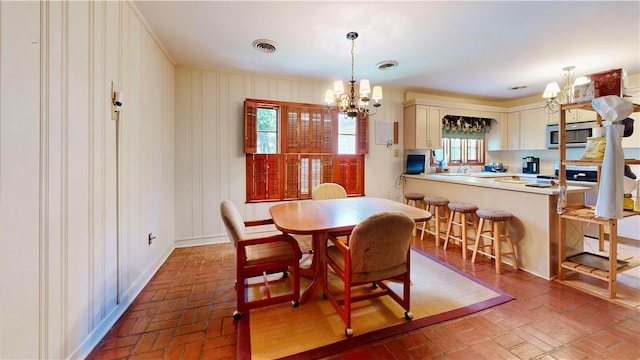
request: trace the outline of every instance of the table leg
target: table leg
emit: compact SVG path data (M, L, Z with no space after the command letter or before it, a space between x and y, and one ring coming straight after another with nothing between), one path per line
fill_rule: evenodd
M323 267L324 248L326 247L327 233L317 233L312 235L312 248L313 252L311 264L309 267L301 270L300 275L312 279L310 283L303 291L301 295L300 302L303 303L311 296L316 287L321 285L323 277L324 265Z

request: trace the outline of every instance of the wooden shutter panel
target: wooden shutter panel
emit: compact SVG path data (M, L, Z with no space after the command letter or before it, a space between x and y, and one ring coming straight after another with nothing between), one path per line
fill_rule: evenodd
M356 129L356 137L357 135L356 144L356 154L368 154L368 115L360 112L357 118Z
M322 110L316 109L312 109L310 116L311 117L310 122L309 135L310 139L309 148L309 152L316 153L322 152L323 123L323 117Z
M286 125L284 134L282 134L283 138L283 142L282 143L284 148L283 153L289 153L298 152L299 148L298 134L299 128L299 113L297 109L289 107L285 107L285 123Z
M246 157L246 172L247 176L246 187L247 201L274 200L279 200L282 198L281 194L280 177L279 175L281 154L248 154Z
M254 100L247 99L244 103L244 152L248 154L253 154L257 152L257 104Z
M282 195L280 181L280 173L282 154L267 154L267 179L268 183L267 188L267 198L271 200L278 200L282 199Z
M263 154L248 154L246 157L246 169L247 179L246 188L248 201L255 200L264 200L268 197L266 193L267 187L267 166L266 159L267 155Z
M322 139L321 152L329 154L336 152L337 154L337 148L334 152L333 144L337 142L338 126L338 115L332 115L325 111L322 117Z
M349 195L364 195L364 155L341 155L336 157L336 165L334 168L335 173L334 176L335 181L344 187Z
M332 182L334 182L333 161L333 156L328 155L325 155L321 156L321 183Z
M284 160L285 166L284 173L284 199L294 199L298 197L299 191L299 154L286 154Z
M299 119L300 117L299 126L298 136L299 142L299 152L306 153L310 151L310 126L311 128L310 122L311 122L309 109L298 109L299 113Z

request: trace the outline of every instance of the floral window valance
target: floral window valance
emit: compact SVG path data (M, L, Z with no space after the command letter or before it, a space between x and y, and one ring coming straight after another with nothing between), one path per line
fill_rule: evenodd
M472 117L453 115L447 115L442 118L442 131L443 137L466 138L483 138L485 133L490 131L491 123L491 119L488 118Z

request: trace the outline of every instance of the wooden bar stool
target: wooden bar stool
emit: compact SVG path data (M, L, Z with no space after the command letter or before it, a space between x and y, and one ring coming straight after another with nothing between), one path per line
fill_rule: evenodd
M479 223L472 258L472 263L475 263L477 253L483 254L491 258L495 259L495 267L496 273L500 274L502 267L502 256L507 255L511 255L512 265L515 270L518 270L516 255L512 240L510 234L509 223L513 216L510 212L501 210L491 209L480 209L475 212L479 218ZM506 240L510 252L502 252L502 240ZM490 225L488 230L483 229L486 220ZM485 244L484 239L490 239L489 243ZM502 233L499 226L502 225ZM489 236L484 234L489 232ZM489 248L487 251L483 249Z
M426 209L426 207L423 200L425 196L426 195L419 193L409 192L404 194L405 200L405 204L424 209ZM416 228L414 226L413 235L414 236L418 235L417 234Z
M412 206L421 208L425 209L423 200L426 196L424 194L418 193L409 192L404 194L405 199L405 203Z
M476 212L479 208L473 204L457 202L451 202L447 205L449 209L448 225L445 238L444 249L446 249L450 240L461 243L462 251L462 255L465 260L467 258L468 234L469 226L477 232L477 223ZM461 230L461 233L459 237L455 235L454 226L458 226ZM467 215L471 215L471 220L467 219Z
M419 239L423 240L424 234L426 232L434 236L436 246L440 246L440 234L446 236L446 232L441 230L440 224L443 220L446 225L448 221L449 211L448 205L450 200L442 197L435 197L425 196L423 200L426 205L426 210L433 214L432 218L427 222L423 223L421 238ZM432 219L434 223L431 223Z

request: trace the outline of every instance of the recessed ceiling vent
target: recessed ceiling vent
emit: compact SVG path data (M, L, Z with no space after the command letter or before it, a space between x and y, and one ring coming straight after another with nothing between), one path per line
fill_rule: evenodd
M528 87L527 85L520 85L516 86L510 87L508 89L512 91L521 90L522 90Z
M277 49L277 43L271 40L265 39L258 39L254 41L253 40L252 47L255 49L263 53L268 53L266 54L274 53Z
M389 70L394 68L398 66L399 63L397 61L393 60L386 60L388 61L383 61L377 64L377 68L380 70Z

